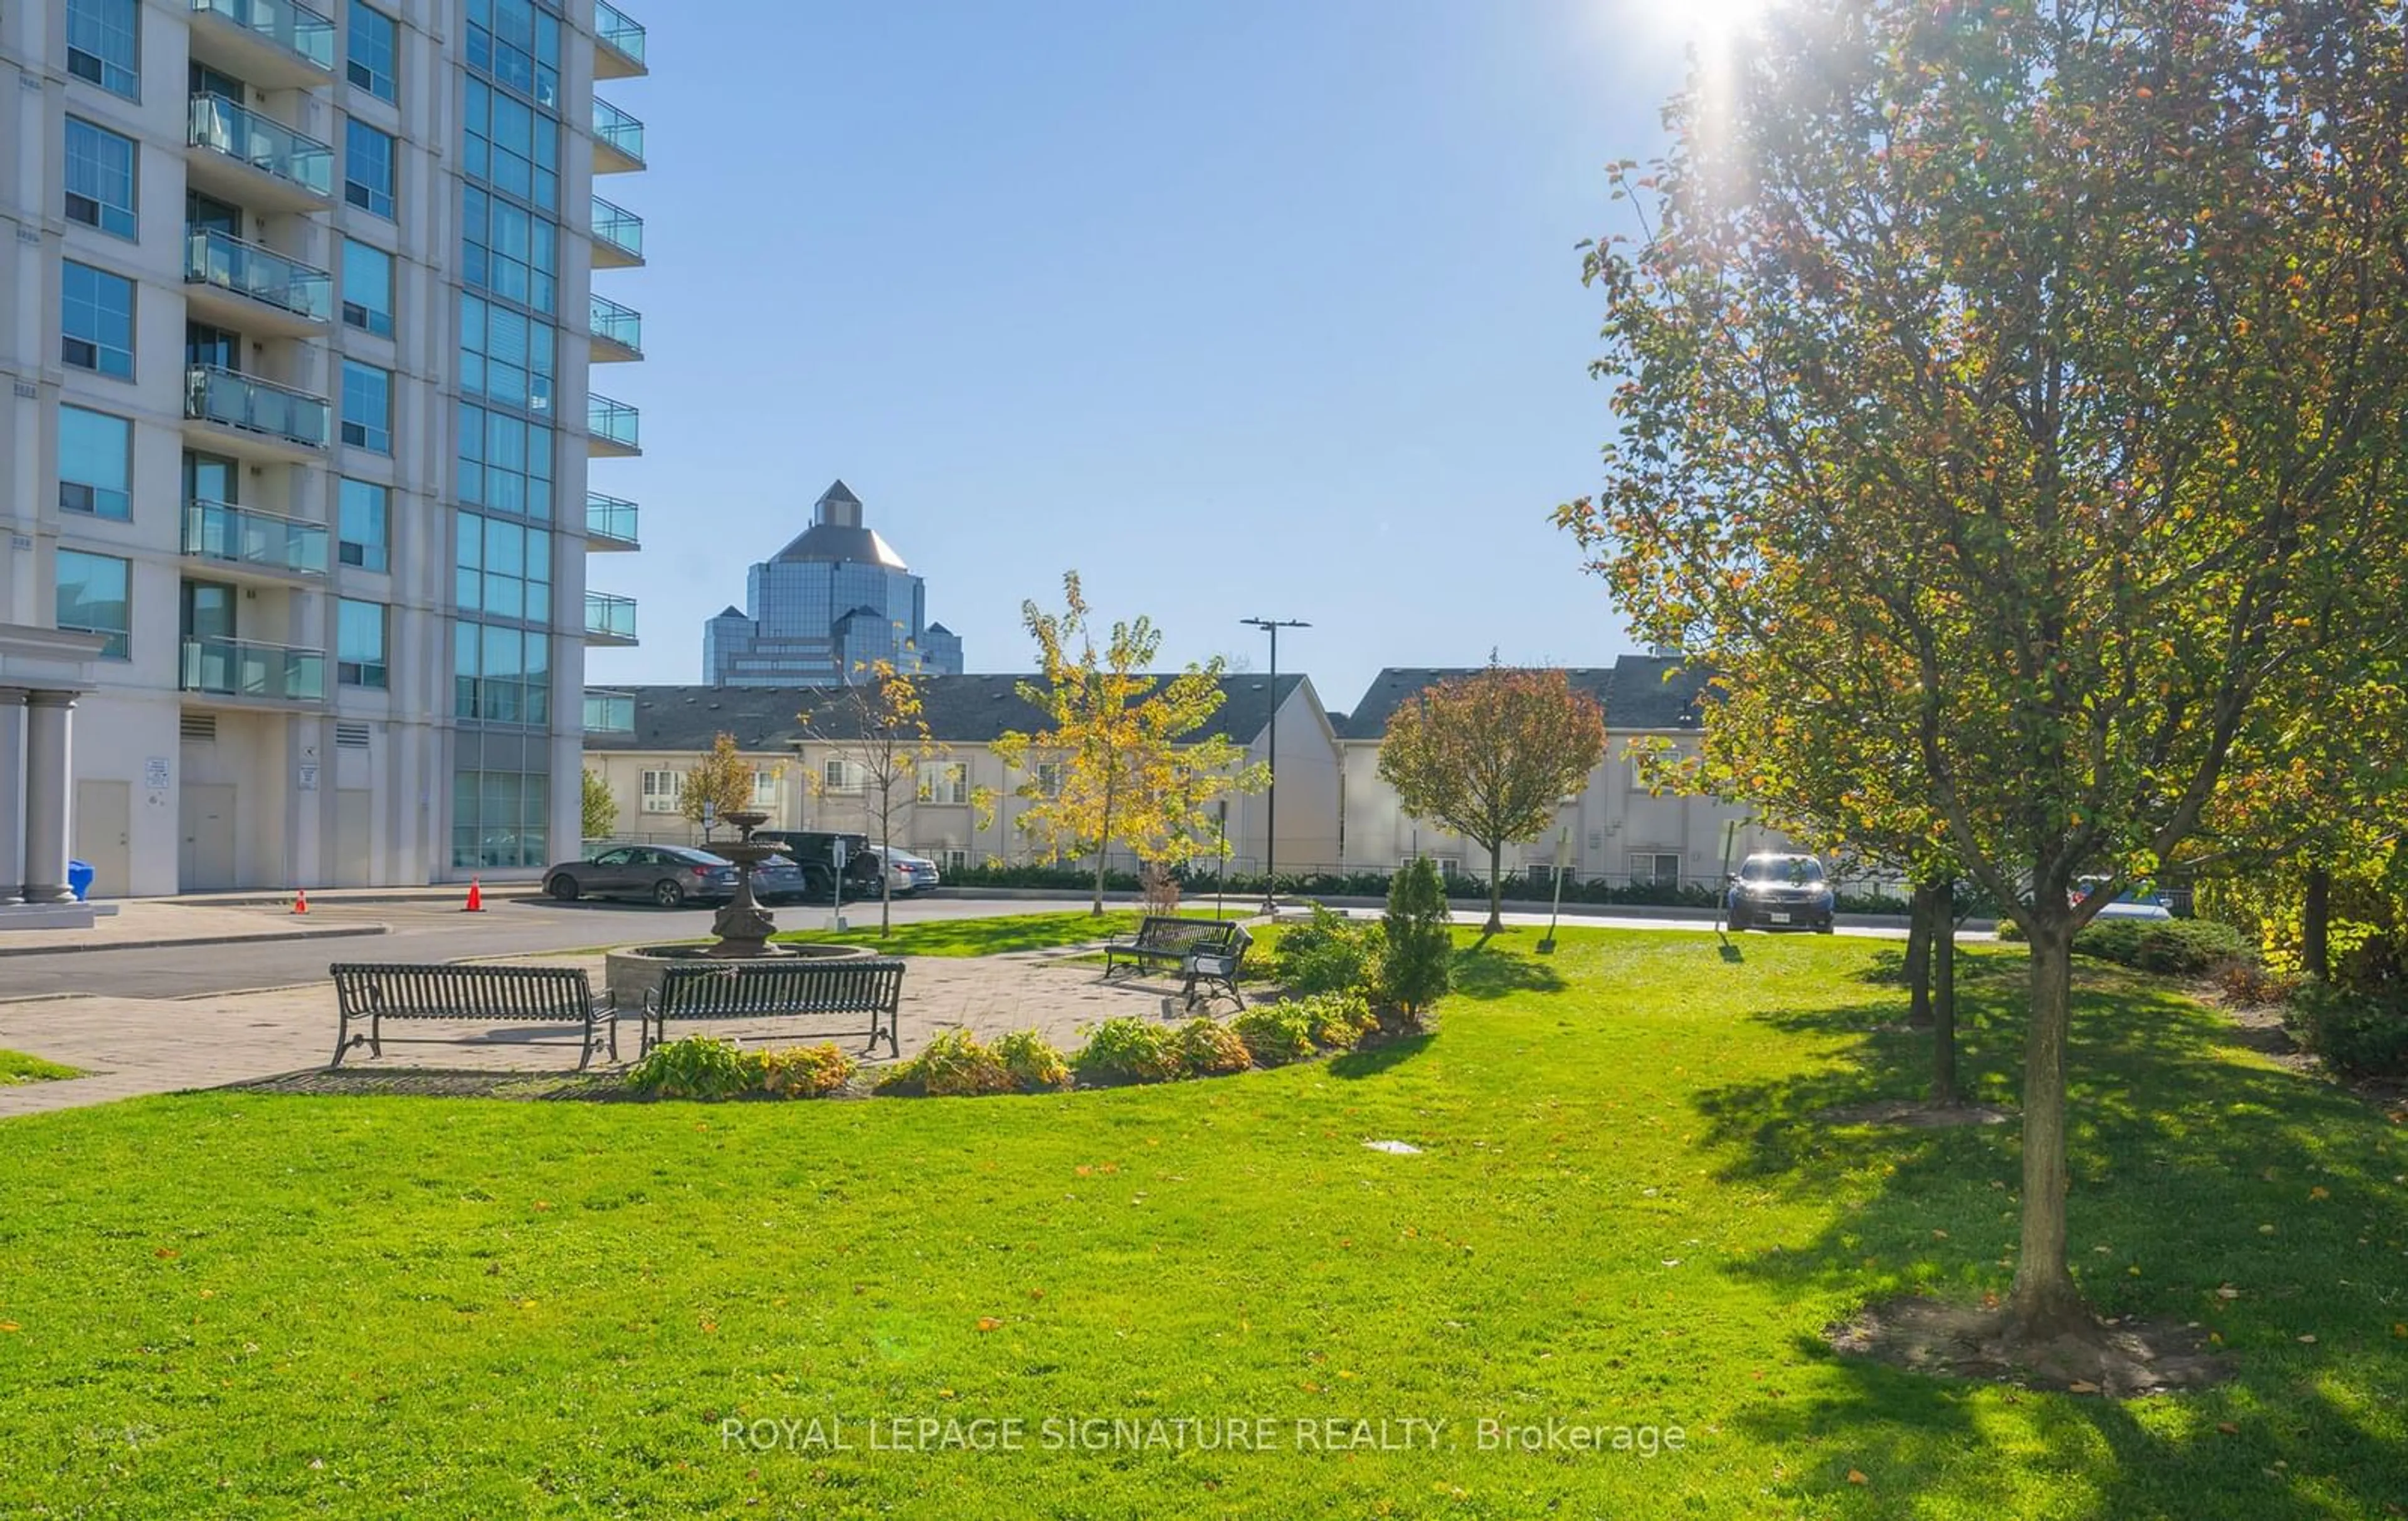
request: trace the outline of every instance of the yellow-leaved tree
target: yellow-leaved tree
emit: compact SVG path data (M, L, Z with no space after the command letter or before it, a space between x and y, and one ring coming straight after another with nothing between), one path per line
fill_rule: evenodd
M711 750L685 771L679 796L680 812L686 820L708 828L729 813L749 809L754 796L754 768L739 754L734 735L723 731L716 736Z
M1093 912L1102 914L1107 853L1119 844L1142 861L1174 868L1218 844L1217 799L1231 793L1258 791L1268 781L1267 766L1246 763L1244 750L1223 732L1205 732L1223 703L1225 662L1219 656L1166 678L1150 673L1162 635L1146 617L1114 623L1099 647L1078 574L1064 576L1065 606L1058 613L1025 602L1023 622L1039 647L1042 681L1019 683L1019 696L1044 714L1045 725L1036 733L1007 732L994 745L1005 764L1030 772L1015 793L1028 802L1019 825L1049 860L1094 858Z

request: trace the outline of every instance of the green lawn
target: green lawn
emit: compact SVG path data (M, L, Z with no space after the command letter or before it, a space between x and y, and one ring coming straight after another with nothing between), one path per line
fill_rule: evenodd
M821 930L793 930L776 934L777 941L810 941L868 945L896 955L969 956L1054 948L1089 942L1135 932L1140 916L1133 911L1109 911L1099 917L1082 911L1031 913L898 924L883 938L877 929L878 906L874 900L866 905L848 907L847 916L852 927L842 933Z
M19 1052L0 1050L0 1085L69 1079L85 1075L79 1069Z
M692 1106L191 1095L0 1123L0 1514L124 1515L1466 1516L2359 1517L2408 1499L2408 1146L2379 1112L2241 1051L2205 1012L2119 972L2087 967L2077 1024L2076 1254L2086 1285L2106 1309L2201 1320L2222 1333L2238 1375L2213 1392L2128 1404L1928 1380L1829 1356L1819 1332L1868 1298L1916 1287L1970 1296L2008 1284L2017 1174L2012 1126L1898 1134L1813 1124L1825 1105L1914 1091L1911 1040L1864 1032L1901 1012L1894 943L1746 937L1729 963L1708 936L1569 929L1553 957L1528 956L1529 931L1469 958L1469 982L1426 1044L1228 1080L1033 1098ZM1274 1419L1269 1452L1044 1451L1048 1418ZM2013 952L1969 956L1967 1065L1983 1098L2011 1097ZM1683 1427L1679 1454L1482 1452L1476 1421ZM871 1451L868 1420L1023 1420L1020 1452ZM1446 1421L1439 1451L1297 1451L1295 1421L1356 1417ZM843 1452L724 1447L727 1419L841 1422Z

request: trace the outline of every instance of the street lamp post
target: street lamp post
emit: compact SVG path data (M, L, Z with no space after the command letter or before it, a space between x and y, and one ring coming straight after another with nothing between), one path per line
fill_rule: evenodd
M1275 913L1277 714L1281 700L1277 686L1279 630L1283 627L1302 628L1312 626L1307 621L1250 618L1241 620L1241 624L1267 631L1270 640L1269 655L1270 711L1268 734L1268 778L1266 793L1267 831L1264 911Z

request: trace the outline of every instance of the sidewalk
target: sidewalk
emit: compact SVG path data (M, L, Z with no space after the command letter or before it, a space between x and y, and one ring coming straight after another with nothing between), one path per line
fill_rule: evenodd
M0 935L0 957L53 954L380 935L387 932L387 926L352 918L332 922L230 906L211 906L190 899L132 899L116 902L116 913L103 917L89 928L9 931ZM0 970L0 997L6 997L7 982L5 970Z

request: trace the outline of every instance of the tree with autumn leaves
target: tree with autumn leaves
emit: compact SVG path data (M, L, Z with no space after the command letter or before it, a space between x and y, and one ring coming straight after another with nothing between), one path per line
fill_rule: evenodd
M1006 765L1030 772L1016 793L1026 801L1019 825L1049 859L1094 858L1093 912L1102 914L1108 852L1116 844L1147 862L1175 868L1218 843L1217 798L1261 789L1268 778L1266 766L1246 763L1243 749L1224 733L1207 729L1225 700L1220 656L1165 679L1151 673L1162 636L1147 617L1113 623L1100 643L1076 571L1064 577L1064 608L1056 612L1025 602L1023 622L1039 648L1041 680L1019 683L1018 695L1044 716L1041 729L1002 735L993 748Z
M681 816L708 829L730 813L751 809L755 793L755 771L752 764L740 753L734 734L723 731L715 736L712 748L687 768L681 780L678 800Z
M916 797L921 768L952 753L936 739L925 717L924 701L918 681L883 658L857 667L854 680L841 687L826 709L796 714L804 733L841 761L851 774L857 775L881 852L892 853L898 796L906 802ZM891 932L892 873L881 859L881 937ZM984 825L989 795L982 788L969 798ZM812 777L813 790L824 797L827 790L824 774Z
M2408 74L2397 16L2365 5L2020 0L1970 7L1848 1L1778 12L1667 112L1673 143L1659 162L1613 175L1642 214L1637 232L1592 247L1586 271L1606 303L1604 374L1617 380L1602 494L1561 509L1641 637L1691 651L1735 690L1761 686L1816 711L1799 744L1845 731L1899 761L1898 788L2031 943L2023 1092L2023 1233L2005 1329L2032 1341L2095 1328L2066 1262L2071 937L2114 893L2071 901L2076 880L2098 872L2120 885L2181 856L2214 821L2236 753L2275 745L2269 725L2333 718L2300 711L2292 678L2322 661L2344 694L2392 635L2379 610L2408 542L2401 453L2408 444ZM1797 787L1808 766L1776 733L1765 766Z
M1438 682L1395 710L1383 739L1377 774L1396 790L1403 811L1465 837L1489 855L1487 934L1501 933L1501 856L1504 844L1536 840L1555 823L1563 798L1581 790L1605 753L1604 717L1596 697L1574 689L1562 670L1511 668L1493 664L1473 675Z

